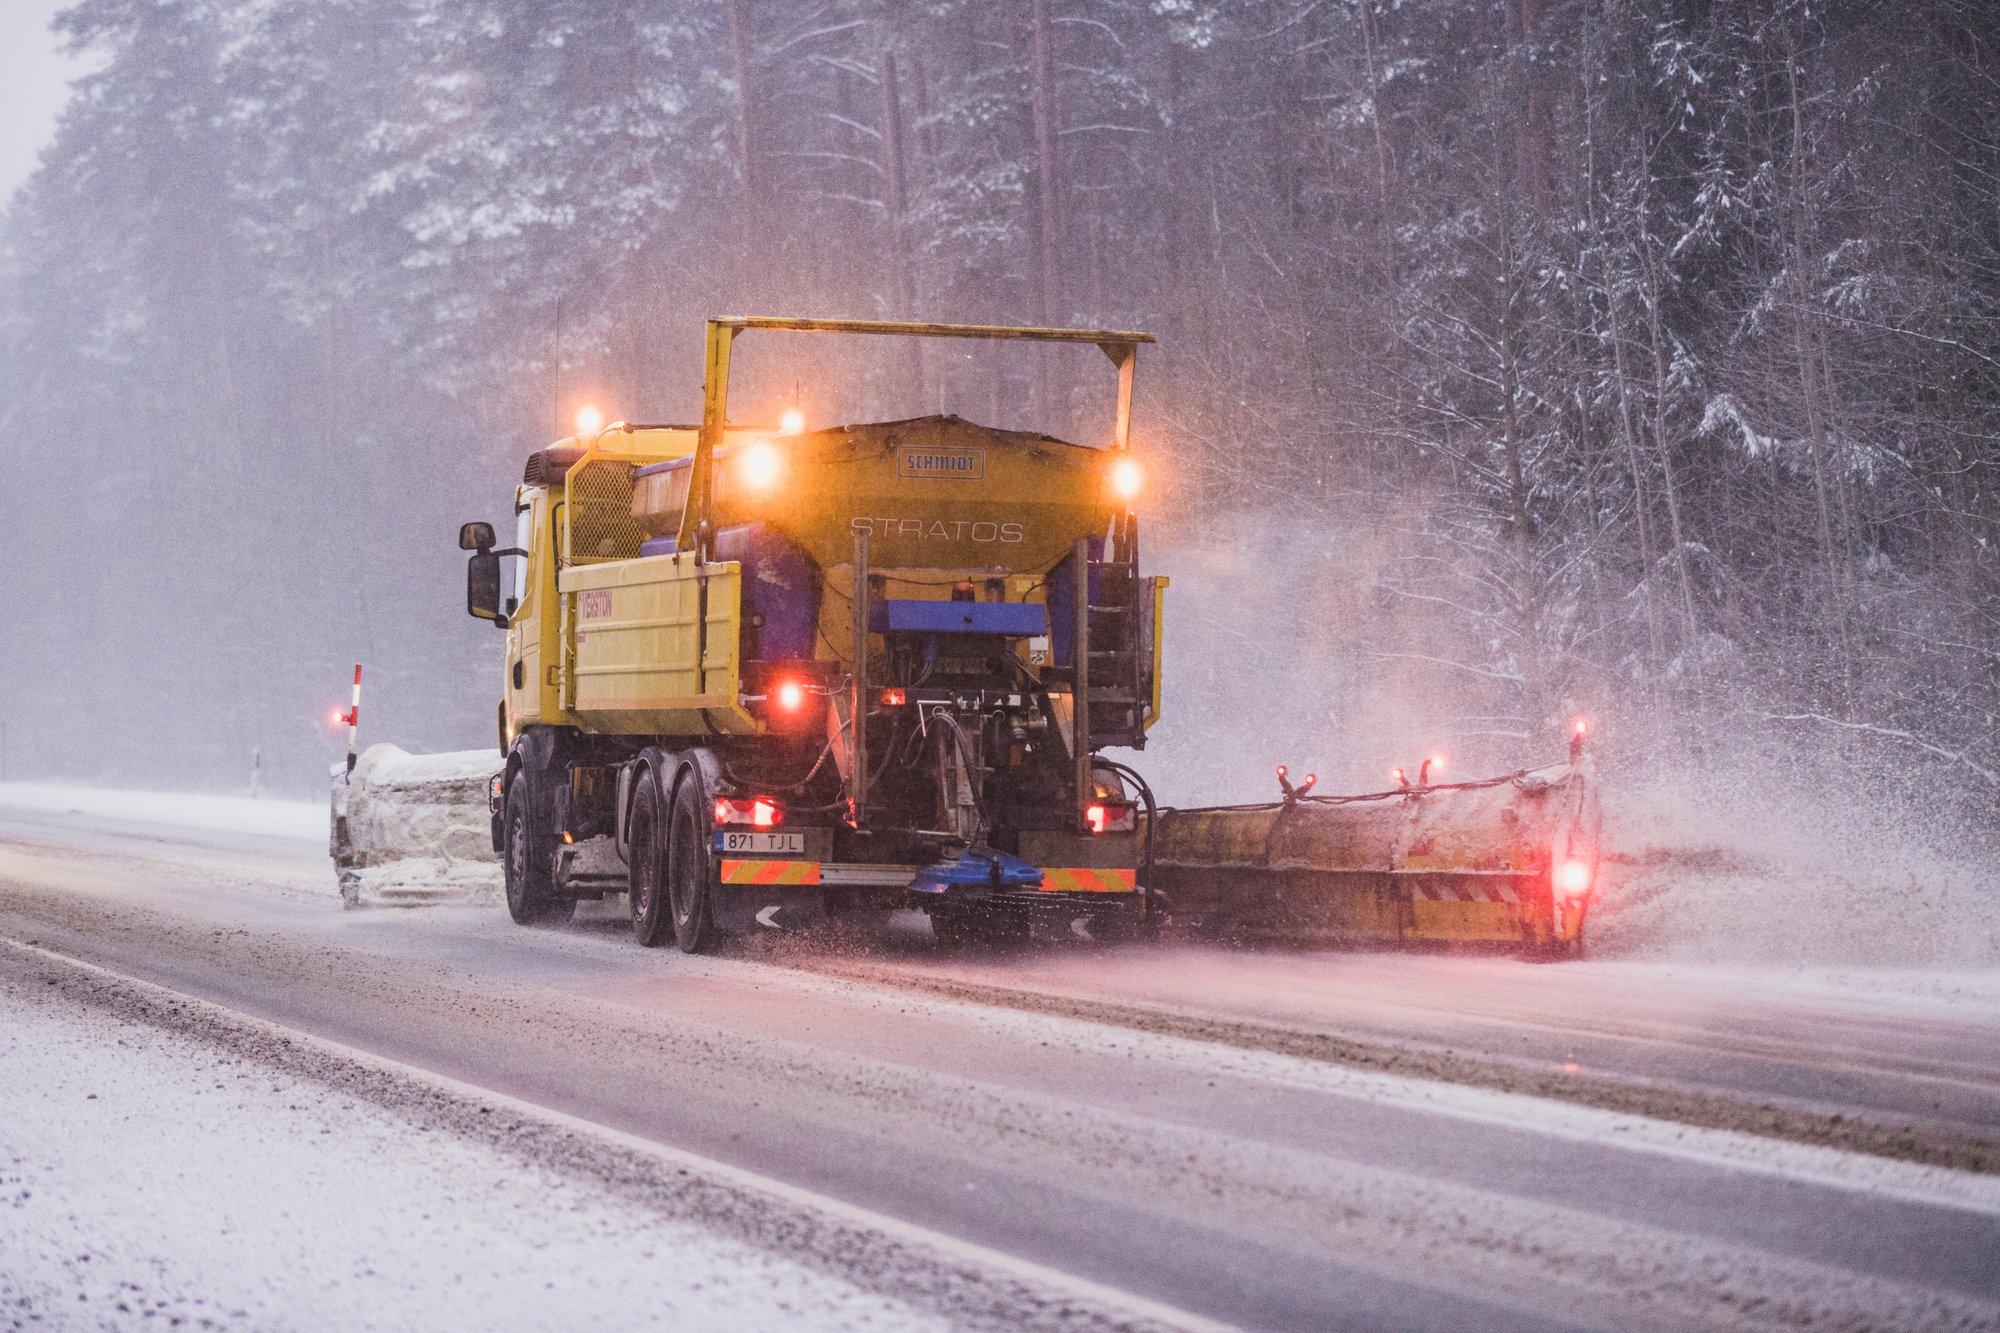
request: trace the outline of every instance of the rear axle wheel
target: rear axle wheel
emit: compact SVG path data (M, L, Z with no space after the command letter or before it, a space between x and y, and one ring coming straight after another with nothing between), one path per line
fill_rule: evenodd
M705 789L698 772L688 771L677 786L672 805L671 837L667 868L671 890L672 924L676 943L683 952L693 954L713 951L719 937L713 922L709 828L710 811Z
M658 779L650 768L641 774L632 798L629 860L629 900L631 930L641 945L655 948L665 942L672 925L669 896L667 821L662 816Z

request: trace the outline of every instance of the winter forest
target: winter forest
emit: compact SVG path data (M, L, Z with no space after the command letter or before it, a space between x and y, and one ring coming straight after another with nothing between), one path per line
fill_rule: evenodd
M356 659L370 670L363 736L430 750L490 742L499 639L463 613L459 521L504 519L523 458L589 401L633 421L689 421L698 410L701 319L731 312L1081 324L1157 331L1140 362L1136 441L1149 459L1148 558L1173 578L1160 752L1147 760L1165 796L1262 796L1281 758L1363 789L1434 744L1481 770L1559 756L1572 715L1589 713L1620 763L1736 764L1992 819L2000 781L2000 22L1983 0L419 0L81 0L59 24L93 63L37 173L0 216L0 423L12 463L3 506L14 623L0 661L0 772L241 788L259 750L272 788L310 793L346 740L329 722ZM1096 352L1030 359L777 340L759 345L745 410L797 400L820 422L939 411L1096 439L1110 375Z

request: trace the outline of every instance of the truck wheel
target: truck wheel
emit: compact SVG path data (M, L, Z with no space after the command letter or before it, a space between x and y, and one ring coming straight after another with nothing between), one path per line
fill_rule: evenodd
M661 816L657 777L649 767L641 776L632 797L629 884L630 923L634 936L645 947L657 947L665 942L672 923L668 887L667 822Z
M558 896L553 881L552 867L534 853L525 775L516 778L505 805L505 853L504 870L507 906L515 923L526 925L568 919L575 911L574 900Z
M673 801L670 848L667 864L674 935L679 949L690 954L712 951L717 939L710 896L711 863L708 827L710 810L699 774L690 772L678 787Z

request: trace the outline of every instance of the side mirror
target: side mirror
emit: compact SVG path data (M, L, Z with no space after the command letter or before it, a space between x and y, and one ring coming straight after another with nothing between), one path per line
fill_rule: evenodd
M501 565L499 555L489 550L479 550L469 558L467 570L467 611L471 616L491 621L504 628L508 622L507 615L500 610L501 584Z
M484 552L492 549L495 544L495 533L491 524L486 522L470 522L462 525L459 531L458 543L461 550Z

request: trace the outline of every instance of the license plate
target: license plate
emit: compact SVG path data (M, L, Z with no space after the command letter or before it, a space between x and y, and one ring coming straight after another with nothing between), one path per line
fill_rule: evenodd
M807 847L804 833L757 833L724 831L717 834L717 848L726 854L803 855Z

